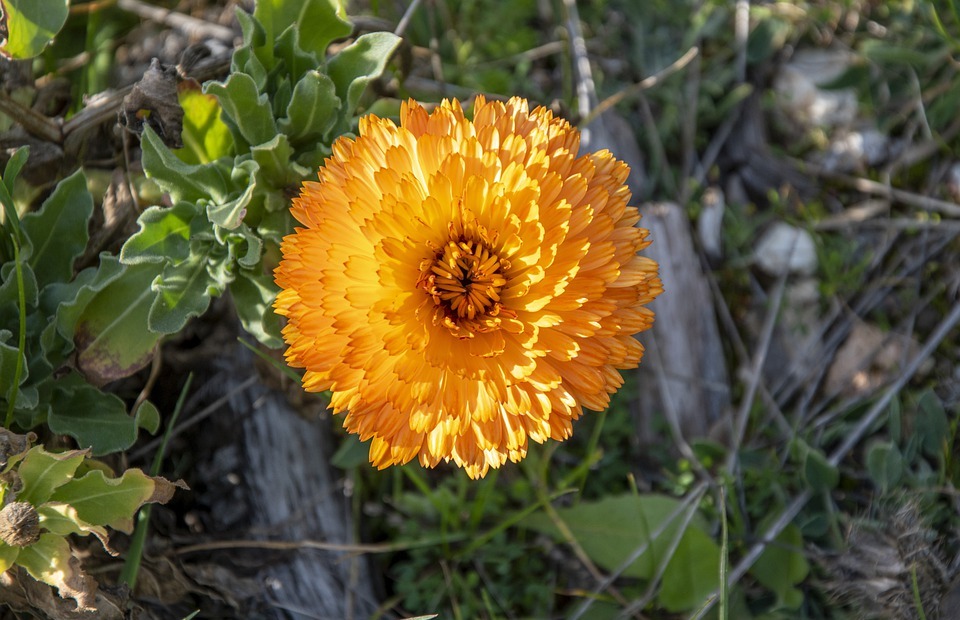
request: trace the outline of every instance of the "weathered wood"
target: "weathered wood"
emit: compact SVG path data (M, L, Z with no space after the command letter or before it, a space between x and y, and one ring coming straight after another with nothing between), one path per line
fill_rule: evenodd
M673 203L655 203L641 207L643 218L640 225L650 230L651 246L643 252L659 263L664 293L648 306L656 313L653 329L638 336L648 350L639 370L639 415L638 428L641 443L646 445L663 440L654 433L653 415L665 415L687 439L705 436L726 411L730 402L727 373L710 290L693 243L690 222L682 208Z
M308 419L294 411L283 394L257 384L249 389L233 392L225 408L211 417L196 431L201 443L209 445L209 452L201 450L195 470L200 478L206 522L214 539L290 541L306 540L350 544L352 528L347 502L329 462L332 451L327 433L328 420ZM234 594L251 618L367 618L376 607L367 566L364 557L313 549L266 551L239 548L212 552L197 565L212 561L224 567L243 566L245 578L251 575L260 588L254 600L250 600L249 581ZM225 367L205 383L224 395L255 372L250 355L239 346L226 357ZM185 562L199 560L195 557L184 557Z

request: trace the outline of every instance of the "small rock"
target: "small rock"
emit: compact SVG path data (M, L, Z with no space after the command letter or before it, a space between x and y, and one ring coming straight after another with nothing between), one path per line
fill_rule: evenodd
M872 128L861 131L850 131L832 140L823 159L823 166L827 171L843 173L863 169L868 166L874 166L886 160L890 152L890 141L888 137L876 129Z
M774 90L783 110L796 121L806 126L830 128L849 126L856 118L858 107L856 95L852 88L828 90L821 88L841 75L853 61L853 54L842 50L801 50L794 55L790 62L782 67L774 82Z
M818 263L815 245L812 237L807 231L779 221L765 231L757 244L754 254L754 260L758 267L770 275L777 276L793 273L811 275L815 272Z
M717 186L706 189L702 198L702 209L697 220L697 233L704 252L710 261L718 261L723 257L722 238L722 225L725 208L725 201L723 192Z

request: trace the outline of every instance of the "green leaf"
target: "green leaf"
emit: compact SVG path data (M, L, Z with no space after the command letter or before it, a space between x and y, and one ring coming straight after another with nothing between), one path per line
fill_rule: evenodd
M224 285L228 284L236 278L236 266L247 269L261 268L260 263L264 242L245 225L241 225L240 227L223 235L222 242L228 249L228 255L226 260L219 261L220 267L212 270L212 274Z
M0 574L1 574L10 568L16 561L21 548L8 545L0 541Z
M886 40L878 40L867 38L860 47L860 52L872 63L883 66L909 65L918 68L923 68L930 64L934 56L917 49L895 45Z
M244 187L243 191L231 199L220 203L209 203L206 208L206 214L209 221L223 228L230 230L239 227L246 214L246 210L256 190L255 176L259 166L255 161L249 159L234 165L231 178L235 186Z
M78 560L73 557L69 543L64 537L51 533L43 533L37 542L21 550L17 559L17 564L23 567L34 579L56 587L61 598L71 598L75 600L79 611L95 611L95 593L97 585L93 579L81 571Z
M949 422L941 400L932 390L925 390L920 396L918 401L914 432L919 439L920 445L924 453L931 457L937 457L944 453L949 435Z
M72 506L80 519L89 524L108 527L128 533L132 531L134 513L144 504L153 500L156 489L155 480L138 469L129 469L119 478L108 478L102 470L93 470L57 489L51 498L52 501L61 502Z
M328 76L317 71L309 71L296 83L291 100L286 110L286 116L279 121L279 130L287 135L292 143L298 145L318 140L332 128L338 117L341 102L337 95L336 85Z
M36 276L40 288L49 283L69 281L73 276L73 263L83 252L89 239L88 224L93 212L93 201L86 185L86 179L80 169L72 175L59 183L51 196L45 201L40 210L24 216L21 223L23 232L31 240L33 247L28 262Z
M720 550L712 539L704 532L694 527L690 527L686 530L664 572L658 595L658 601L667 611L678 612L699 607L719 585Z
M294 152L286 135L278 134L272 141L251 148L251 153L259 168L260 176L272 187L278 189L297 184L308 172L295 162L293 156Z
M878 441L869 446L866 455L866 463L867 469L874 483L880 489L881 493L885 493L893 489L901 479L904 467L903 458L897 446L891 442L885 441Z
M318 58L323 58L327 48L332 41L348 36L352 31L352 25L343 18L344 10L341 2L337 0L258 0L253 16L263 25L267 35L267 41L272 40L291 26L295 26L300 32L300 45L306 51L315 53Z
M93 296L80 314L74 328L74 340L76 348L76 368L92 385L101 386L115 380L129 376L150 363L162 334L148 331L148 316L157 294L150 288L159 271L158 264L129 265L120 276L113 280Z
M353 43L331 58L328 64L328 72L335 85L337 95L345 104L341 111L341 120L349 118L354 112L367 85L382 74L390 57L401 41L400 37L388 32L375 32L362 35Z
M81 447L89 448L94 456L112 453L129 448L136 440L139 428L147 426L156 427L156 418L148 414L144 419L139 415L127 415L125 404L115 395L105 393L87 383L75 372L57 381L51 396L51 407L47 421L51 431L73 437Z
M267 84L268 74L264 61L273 66L272 45L266 45L266 35L262 25L247 12L238 7L235 12L236 17L241 29L244 44L235 50L231 60L231 73L243 72L253 78L258 90L264 90Z
M642 545L648 544L648 549L626 568L622 575L644 579L652 578L658 565L668 550L670 542L677 532L678 522L668 524L656 540L651 540L651 533L661 527L679 504L678 500L660 495L648 494L640 496L631 495L609 496L594 502L583 502L573 507L556 509L558 513L589 557L606 570L615 570ZM545 514L539 513L521 521L521 525L543 532L562 542L564 538ZM702 527L695 519L691 527ZM691 535L687 531L683 536Z
M0 315L4 320L3 324L9 324L19 320L19 286L17 280L15 261L10 261L0 266ZM39 289L36 277L28 263L21 263L25 301L28 308L37 307Z
M6 23L7 37L5 42L0 43L0 54L13 59L27 59L39 55L61 29L64 25L69 14L69 0L3 0L0 4Z
M308 71L316 69L322 64L319 59L325 57L322 53L318 55L304 50L300 43L300 37L301 29L292 25L284 31L277 40L274 47L275 58L283 63L286 75L279 86L275 90L274 107L276 111L277 105L276 93L285 83L289 89L290 80L295 82Z
M331 465L344 470L349 470L359 466L368 462L369 448L368 444L360 441L357 435L350 434L343 437L339 446L333 455L330 460Z
M14 153L10 157L4 169L2 181L8 195L12 196L14 192L14 186L16 179L29 158L30 148L27 144L16 149Z
M63 338L72 343L76 326L86 306L96 295L124 273L126 267L120 263L118 258L104 252L100 257L100 263L97 268L88 268L81 272L74 281L68 284L55 284L47 287L41 296L41 306L46 313L55 315L56 328Z
M179 92L179 100L184 113L182 138L184 147L173 152L187 164L205 164L231 154L233 149L233 141L229 128L220 118L221 108L215 96L203 93L199 88L190 88Z
M154 280L152 287L158 294L151 307L148 317L148 325L150 330L156 333L166 334L179 332L191 317L198 316L207 310L212 294L219 294L217 283L209 274L207 262L212 250L211 244L206 243L187 259L176 265L168 265L160 276Z
M235 125L240 135L247 145L257 145L268 141L276 135L277 131L276 125L268 96L260 93L254 79L245 73L232 73L225 82L210 82L205 85L204 92L212 94L217 97L224 112Z
M201 212L195 204L187 202L179 202L171 208L154 206L145 210L138 219L140 230L129 238L123 245L120 255L121 262L127 265L132 265L151 262L156 263L175 262L185 259L189 254L189 237L191 222Z
M750 570L750 574L777 596L778 607L783 608L795 609L803 599L802 594L794 587L806 578L809 572L809 564L803 554L803 538L800 529L795 525L791 524L778 536L772 544L767 545L760 557ZM762 523L759 531L764 531L770 519Z
M49 502L37 507L40 527L56 535L63 536L74 534L85 536L92 534L98 538L105 549L113 555L118 555L109 548L109 535L104 527L90 524L80 518L75 508L67 504L59 502Z
M221 169L214 163L195 166L186 164L164 145L162 141L150 127L145 124L142 136L142 163L144 171L149 178L153 179L162 190L169 193L174 200L192 202L203 199L218 201L225 200L228 192L225 177Z
M265 274L253 272L249 270L241 270L238 277L230 284L230 290L237 313L245 330L266 346L279 349L283 344L280 332L279 317L273 312L272 305L279 290L271 277Z
M87 455L87 450L78 450L55 453L48 452L41 446L35 446L29 450L18 467L18 474L23 484L23 488L17 495L17 500L27 502L35 506L42 504L49 500L55 489L72 480L77 468Z
M829 463L823 452L806 444L802 444L801 449L803 468L803 478L814 492L829 491L836 487L839 481L839 472L837 468Z
M9 330L0 330L0 399L9 403L14 388L18 388L16 408L23 408L29 406L28 396L21 390L29 375L26 357L19 350L17 346L13 346L6 343L13 335ZM18 360L20 360L21 368L21 375L17 382L16 371Z

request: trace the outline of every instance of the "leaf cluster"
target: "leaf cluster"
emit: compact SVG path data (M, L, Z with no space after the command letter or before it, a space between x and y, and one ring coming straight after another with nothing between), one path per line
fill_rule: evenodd
M229 290L244 328L268 347L281 346L278 320L270 308L277 291L270 274L282 237L293 229L288 199L330 153L330 143L352 127L353 116L367 83L379 76L400 39L387 32L364 34L329 58L325 52L331 42L351 34L352 27L337 11L336 2L313 0L305 3L276 0L258 3L254 13L236 12L243 31L243 45L235 51L227 80L206 84L202 95L195 93L184 99L187 152L173 153L149 127L143 132L143 170L171 198L172 206L151 206L138 219L140 229L122 246L121 264L151 270L153 298L146 326L153 333L168 334L180 331L191 317L204 313L213 298ZM214 121L218 109L225 129Z
M23 449L3 453L5 462L0 474L0 534L0 573L19 565L34 579L58 588L61 597L75 599L79 611L95 611L94 602L97 583L83 571L72 554L69 535L95 536L110 554L118 555L110 546L107 528L130 533L133 528L133 517L141 506L148 503L164 503L172 497L175 485L162 478L149 476L137 469L129 469L118 477L99 463L89 458L89 450L73 450L56 453L47 451L41 446L27 447L33 437L16 435L0 428L4 446L18 445Z

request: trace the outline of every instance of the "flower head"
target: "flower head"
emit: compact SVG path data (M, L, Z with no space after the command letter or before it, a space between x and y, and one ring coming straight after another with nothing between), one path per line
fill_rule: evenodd
M360 119L359 138L338 138L316 182L305 182L291 212L303 226L282 241L283 258L274 275L281 290L274 307L286 319L287 362L306 369L302 384L307 391L331 390L334 413L345 412L344 427L370 443L370 462L381 468L418 458L425 467L452 460L474 478L526 454L529 441L566 440L583 408L602 411L623 381L618 370L636 367L644 350L633 335L652 326L653 314L645 305L662 291L655 262L636 253L648 245L637 208L628 206L627 167L607 151L578 155L579 133L569 123L516 97L505 103L477 98L473 121L466 119L458 102L445 101L430 113L412 100L401 106L400 125L371 115Z

